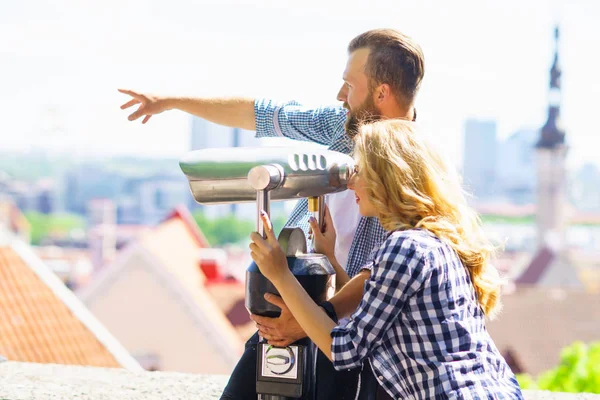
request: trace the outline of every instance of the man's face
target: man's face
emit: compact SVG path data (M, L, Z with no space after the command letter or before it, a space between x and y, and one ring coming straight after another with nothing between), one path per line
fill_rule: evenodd
M365 120L373 120L380 119L381 114L374 102L373 93L369 88L368 79L365 73L365 68L369 53L369 49L362 49L357 50L350 54L343 77L344 82L336 98L343 103L348 112L345 128L348 135L352 137L357 133L359 124Z

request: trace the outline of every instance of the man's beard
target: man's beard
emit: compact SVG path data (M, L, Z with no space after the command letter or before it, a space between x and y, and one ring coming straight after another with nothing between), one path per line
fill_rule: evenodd
M360 126L363 124L380 120L382 117L373 100L372 93L369 93L364 101L357 109L353 110L350 109L347 103L343 106L349 110L345 124L345 130L348 137L352 138L358 134Z

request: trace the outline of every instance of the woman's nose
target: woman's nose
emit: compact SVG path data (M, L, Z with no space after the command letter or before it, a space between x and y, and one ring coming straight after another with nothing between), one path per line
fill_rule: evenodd
M347 187L350 190L354 190L355 188L356 174L352 174L348 182Z

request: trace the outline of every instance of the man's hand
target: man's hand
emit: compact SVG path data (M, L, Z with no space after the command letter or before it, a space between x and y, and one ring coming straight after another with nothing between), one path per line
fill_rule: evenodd
M266 339L270 345L281 347L285 347L307 336L306 334L295 319L282 299L278 296L273 294L267 293L264 297L269 302L281 308L281 315L277 318L270 318L251 314L250 318L255 322L260 336Z
M126 109L136 104L140 104L137 110L127 118L131 121L136 120L142 116L145 116L141 123L145 124L149 120L152 115L158 114L164 111L171 109L169 105L169 99L165 97L161 97L145 94L123 89L117 89L122 93L127 94L133 98L119 108Z
M323 232L320 231L317 221L312 216L309 220L310 227L309 230L309 239L315 238L315 251L326 256L331 260L334 258L334 254L336 239L336 233L331 215L328 207L325 205L324 215Z

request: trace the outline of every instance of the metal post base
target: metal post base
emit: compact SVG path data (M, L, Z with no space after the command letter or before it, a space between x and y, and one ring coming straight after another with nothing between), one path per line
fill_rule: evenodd
M296 400L290 397L289 397L274 395L259 394L258 396L258 400Z

